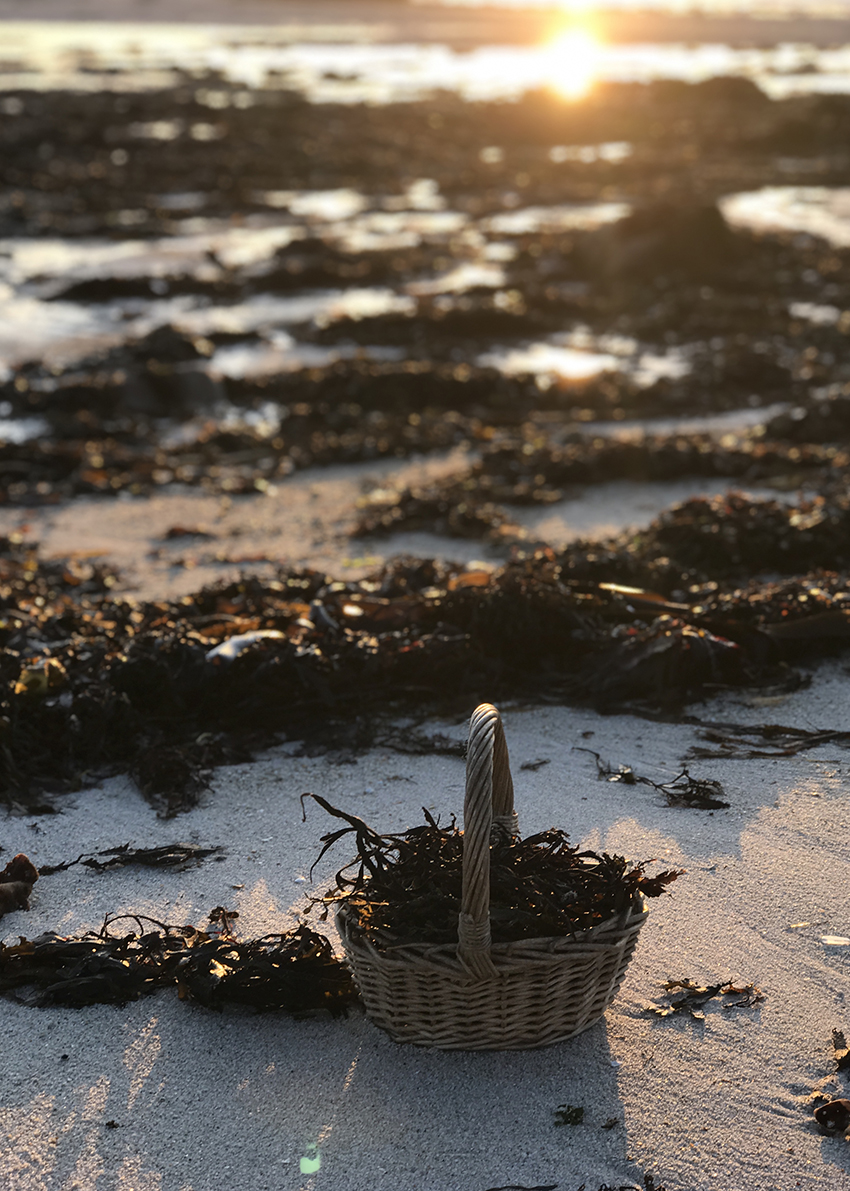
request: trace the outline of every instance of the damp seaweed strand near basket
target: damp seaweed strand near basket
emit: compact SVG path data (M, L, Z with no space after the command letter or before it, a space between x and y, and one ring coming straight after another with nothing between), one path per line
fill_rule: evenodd
M359 819L314 796L323 807L349 825L323 837L323 854L341 838L354 834L359 856L337 874L336 887L317 900L337 907L337 927L370 1018L396 1040L448 1049L508 1049L540 1046L567 1039L600 1019L619 988L647 914L643 896L657 896L680 874L673 870L649 877L645 863L631 864L621 857L580 851L563 832L553 828L523 839L519 834L507 748L498 710L486 703L475 710L470 725L463 832L453 822L445 828L426 811L426 824L399 835L380 836Z

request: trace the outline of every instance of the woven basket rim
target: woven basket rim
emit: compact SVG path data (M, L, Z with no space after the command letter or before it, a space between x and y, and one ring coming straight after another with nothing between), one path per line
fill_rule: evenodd
M548 957L556 959L577 948L585 947L594 949L615 946L624 938L643 925L650 913L644 895L638 894L627 912L612 916L583 931L565 935L524 937L520 939L490 944L493 957L508 959L515 953L538 952L541 963ZM357 933L359 925L346 900L337 906L336 915L337 927L344 944L353 949L367 952L375 959L384 958L398 962L432 958L445 960L457 959L458 941L444 943L414 942L391 945L379 944L372 940L363 931L358 937L352 936L352 927ZM534 959L528 957L528 962L533 963Z

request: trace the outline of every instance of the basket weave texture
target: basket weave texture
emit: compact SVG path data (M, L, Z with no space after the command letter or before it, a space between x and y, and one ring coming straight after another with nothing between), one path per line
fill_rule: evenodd
M575 936L528 939L491 945L489 907L489 856L491 827L495 824L515 834L518 830L507 749L499 711L488 703L475 710L470 725L464 817L463 890L457 944L414 944L378 949L359 928L355 914L343 902L336 919L343 946L371 1020L395 1040L443 1049L531 1049L569 1039L600 1019L618 991L647 914L642 898L621 914Z

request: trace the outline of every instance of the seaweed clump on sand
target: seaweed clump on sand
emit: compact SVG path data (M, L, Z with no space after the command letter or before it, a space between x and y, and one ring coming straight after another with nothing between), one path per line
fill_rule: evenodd
M423 807L426 823L401 834L380 835L357 817L336 808L319 796L310 794L328 813L349 825L325 835L319 859L339 840L353 835L358 856L337 873L335 887L313 903L326 907L343 904L358 928L372 944L385 947L415 943L456 944L463 878L463 834L454 820L445 828ZM490 918L493 943L506 943L522 939L574 936L632 908L641 896L658 897L684 870L666 870L652 877L645 872L650 861L633 863L620 856L579 850L562 830L554 828L523 838L494 829L490 849Z
M309 369L283 381L249 383L216 381L201 371L181 371L183 355L196 356L195 340L174 330L165 343L162 328L151 337L112 351L111 356L74 370L67 378L22 371L15 383L0 385L0 393L20 416L37 414L48 422L50 433L20 443L0 441L0 504L33 506L81 495L149 494L167 485L177 484L230 495L257 493L304 467L410 456L415 453L441 451L474 440L482 425L469 409L488 391L496 404L529 403L524 394L533 384L502 379L491 370L470 370L470 384L456 380L453 367L384 366L365 362L345 368ZM170 440L162 428L181 429Z
M386 716L461 713L480 697L578 702L609 712L679 715L687 703L715 690L743 687L788 691L805 680L790 664L846 649L850 634L841 514L825 503L809 511L733 497L688 502L664 514L647 531L602 543L576 542L562 552L528 548L494 571L400 557L366 578L342 583L316 571L282 569L271 579L245 576L171 601L140 602L115 592L118 576L93 561L41 560L33 543L0 540L0 795L13 810L50 810L50 795L84 787L110 774L128 771L161 814L172 815L196 802L213 766L250 759L253 750L282 740L301 741L307 749L355 751L387 739ZM825 569L785 578L758 578L759 568L774 568L781 557L788 571L801 561Z
M850 455L836 446L798 446L767 441L754 434L716 440L706 435L670 435L627 441L576 436L564 445L534 445L534 440L506 439L485 446L480 459L464 472L426 484L394 489L380 488L362 498L354 536L369 537L404 531L423 530L460 538L476 538L498 544L527 537L503 503L513 507L546 506L564 499L579 486L624 479L637 482L670 480L696 476L736 478L748 483L774 481L782 486L790 476L795 488L804 482L820 491L792 507L763 500L753 546L767 534L766 549L783 529L787 535L799 523L811 528L821 525L819 537L840 532L848 523L848 503L844 478ZM712 567L742 562L740 553L728 558L729 523L718 535ZM723 504L740 520L743 498L732 495L704 502L716 517ZM703 550L710 544L696 537L691 551ZM698 507L701 497L680 507ZM696 532L719 532L699 525ZM788 561L780 554L775 561L779 566Z
M137 914L108 918L100 931L69 938L50 933L9 946L0 943L0 993L12 993L30 1005L78 1008L97 1003L123 1004L166 987L176 987L182 1000L192 999L209 1008L219 1009L228 1004L248 1005L260 1011L283 1010L296 1016L323 1009L339 1014L358 999L348 968L334 956L328 939L303 925L286 933L239 941L231 934L229 916L219 908L209 916L213 924L224 922L224 932L164 924ZM137 930L114 934L110 927L123 920L132 920Z

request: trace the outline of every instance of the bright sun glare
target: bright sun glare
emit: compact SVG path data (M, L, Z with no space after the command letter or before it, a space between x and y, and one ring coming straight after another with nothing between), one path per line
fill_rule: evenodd
M600 49L600 42L587 30L573 28L559 35L544 48L546 81L557 93L568 99L579 99L587 93L595 80L597 74Z

